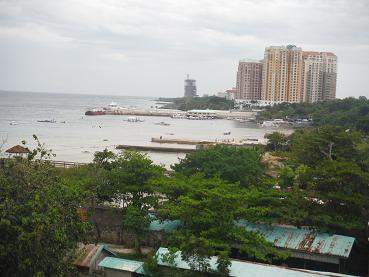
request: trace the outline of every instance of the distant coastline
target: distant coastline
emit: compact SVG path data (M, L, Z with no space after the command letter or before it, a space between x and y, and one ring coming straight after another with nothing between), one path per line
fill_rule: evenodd
M205 96L201 97L189 97L167 98L161 97L156 99L157 102L168 102L160 108L169 109L175 109L179 110L186 111L194 109L198 109L221 110L230 110L234 109L235 105L233 100L228 100L225 98L214 96Z

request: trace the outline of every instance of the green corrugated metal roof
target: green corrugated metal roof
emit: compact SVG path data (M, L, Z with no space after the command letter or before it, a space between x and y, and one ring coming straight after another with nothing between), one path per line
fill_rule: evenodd
M161 221L157 219L156 219L155 215L151 215L154 219L150 224L149 229L152 231L163 231L167 233L170 233L177 229L180 224L180 221L178 220L167 220Z
M325 233L319 233L313 230L305 229L299 229L295 227L274 226L272 225L252 223L244 220L239 220L236 225L244 227L249 231L259 232L268 241L279 247L293 250L302 251L319 254L336 256L341 257L348 258L356 238L352 237Z
M139 261L130 260L117 258L111 257L107 257L99 263L100 268L101 267L130 272L134 272L141 273L142 268L144 263Z
M252 276L275 277L307 277L328 276L332 277L337 276L343 276L347 277L351 275L347 275L325 272L318 272L308 271L297 269L287 268L265 264L256 263L252 262L246 262L235 260L231 260L230 271L229 276L236 277ZM180 251L176 252L175 265L176 268L185 269L190 269L189 265L186 261L182 260ZM162 266L172 266L161 259L161 256L166 254L169 252L167 248L159 248L156 254L158 257L158 264ZM218 257L212 257L208 260L212 270L216 270L217 266L216 262Z
M300 229L296 227L284 226L276 226L249 222L245 220L240 220L235 223L238 226L244 227L249 231L259 232L266 240L272 243L277 247L285 248L304 252L348 258L356 238L353 237L324 233L319 233L313 230L305 229ZM166 220L162 222L156 219L150 223L150 231L164 231L167 233L171 233L179 227L181 223L179 220Z

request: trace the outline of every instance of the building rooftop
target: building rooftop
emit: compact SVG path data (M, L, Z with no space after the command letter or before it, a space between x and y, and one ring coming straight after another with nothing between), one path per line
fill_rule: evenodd
M252 276L275 277L309 277L328 276L332 277L345 276L347 277L348 275L339 274L327 272L320 272L288 268L266 264L251 262L235 260L231 260L230 271L229 276L236 277ZM175 268L185 269L189 270L190 268L189 264L181 258L181 252L177 251L175 259ZM158 264L162 266L173 266L162 260L161 256L169 253L169 249L160 247L157 252L158 260ZM217 266L216 262L218 257L212 257L208 260L210 265L211 269L216 270Z
M77 252L77 257L75 261L74 260L74 265L80 268L89 268L91 265L96 259L100 254L103 251L107 251L110 255L115 256L116 254L109 249L106 245L102 245L88 244L87 245L81 244Z
M236 225L245 227L249 231L253 231L261 233L265 238L268 241L278 247L301 251L347 258L349 257L352 248L355 241L354 237L345 236L325 233L319 233L313 230L305 229L300 229L296 227L277 226L253 223L243 220L239 220Z
M268 49L278 49L285 50L298 51L302 51L302 48L300 47L294 46L296 45L286 45L288 46L281 45L283 46L270 46L265 48Z
M334 53L330 52L326 52L310 51L303 51L303 53L301 53L305 56L318 56L324 54L328 56L337 56Z
M112 269L125 271L130 272L142 273L143 271L143 262L131 260L117 258L111 257L107 257L99 263L100 267Z
M6 153L13 154L22 154L29 153L29 150L26 148L20 145L15 145L17 146L14 146L5 151Z
M235 223L238 226L245 227L246 230L260 233L266 240L272 243L277 247L298 251L333 256L343 258L348 258L356 238L353 237L324 233L320 233L314 230L306 229L301 229L291 226L277 226L266 224L254 223L244 220L240 220ZM172 232L180 226L180 220L166 220L162 222L159 220L155 220L151 222L149 229L153 231L164 231L168 233Z
M170 233L176 230L180 224L180 221L178 220L166 220L161 222L160 220L156 219L150 223L149 229L152 231L163 231L167 233Z
M240 59L239 62L242 63L258 63L258 64L262 63L262 60L248 59Z

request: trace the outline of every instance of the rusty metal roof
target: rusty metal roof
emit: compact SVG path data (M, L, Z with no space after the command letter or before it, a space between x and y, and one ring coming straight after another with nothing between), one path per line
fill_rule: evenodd
M355 240L355 238L346 236L324 233L319 233L313 230L305 229L300 229L296 227L284 226L276 226L264 224L258 224L249 222L244 220L239 220L236 225L244 227L249 231L253 231L258 232L265 237L266 240L274 244L275 246L288 249L313 253L348 258Z
M87 244L88 245L81 244L77 252L77 257L75 261L74 260L74 265L80 268L89 268L94 261L97 257L103 250L108 252L111 255L115 256L115 253L111 252L107 246L103 245Z

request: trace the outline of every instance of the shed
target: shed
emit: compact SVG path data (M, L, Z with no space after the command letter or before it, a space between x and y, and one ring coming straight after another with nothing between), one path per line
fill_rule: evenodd
M170 233L174 231L178 228L180 224L180 220L167 220L161 221L154 216L156 215L151 214L151 216L153 219L154 220L150 222L149 230L152 231L157 232L161 232Z
M263 224L253 223L243 220L237 221L236 225L244 227L249 231L259 232L266 240L272 243L277 247L291 250L291 257L335 264L340 264L340 259L348 259L355 241L354 237L345 236L325 233L319 233L315 230L305 229L301 229L291 226L278 226Z
M6 150L5 152L9 154L9 156L13 155L14 156L22 157L24 154L28 154L30 152L29 149L24 147L20 145L15 145L17 146L14 146Z
M302 229L292 226L271 225L258 223L254 223L244 220L240 220L234 223L238 226L243 227L247 230L260 233L267 241L272 243L277 247L287 249L291 251L291 257L306 260L322 262L339 265L341 259L344 260L349 257L355 241L354 237L325 233L320 233L315 230L307 229ZM155 220L150 225L150 231L163 231L169 234L180 226L180 220L166 220L162 222Z
M229 276L236 277L252 276L259 277L257 276L270 277L321 277L325 276L336 277L354 277L351 275L346 275L337 273L325 272L303 270L301 269L288 268L266 264L251 262L235 260L231 259L230 271ZM158 258L158 266L173 267L186 270L191 270L190 265L185 261L181 257L181 253L179 250L176 254L174 265L169 264L162 259L163 255L168 254L169 250L166 248L159 248L156 254ZM208 261L212 270L217 270L217 257L211 257Z
M111 257L106 257L104 260L99 263L99 266L103 268L104 276L109 277L133 277L138 275L136 274L142 274L144 273L143 266L144 263L139 261L123 259Z
M107 257L116 256L116 254L109 249L106 245L102 245L88 244L87 245L81 244L77 252L77 257L74 262L74 266L76 267L80 274L80 276L89 276L99 272L101 269L98 265L101 261Z

